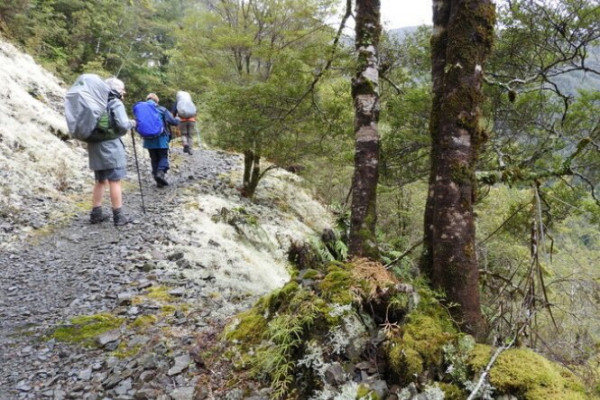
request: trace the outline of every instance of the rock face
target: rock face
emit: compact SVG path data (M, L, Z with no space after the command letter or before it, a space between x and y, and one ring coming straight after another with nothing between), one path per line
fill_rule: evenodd
M73 200L82 191L89 176L85 152L80 144L66 142L68 134L62 110L65 90L57 79L32 61L31 57L20 52L12 45L0 40L0 77L3 85L0 91L0 179L2 183L2 192L0 196L0 249L8 247L15 241L22 240L31 230L43 228L51 221L59 222L62 218L61 210L73 212Z
M318 234L331 220L327 212L302 189L300 179L286 171L276 171L261 184L254 202L241 197L235 187L243 171L240 155L202 148L187 156L178 140L172 141L170 186L158 189L151 176L149 158L136 140L145 209L144 213L130 136L123 138L129 153L128 177L124 184L124 206L134 218L134 224L116 228L110 221L94 225L88 224L93 173L88 170L85 147L68 139L61 106L65 90L58 81L13 47L0 42L0 74L6 83L0 91L0 175L3 180L0 212L0 399L193 399L201 357L192 351L199 338L215 338L228 317L252 304L258 296L283 284L288 279L287 250L290 242ZM107 194L104 207L110 213Z

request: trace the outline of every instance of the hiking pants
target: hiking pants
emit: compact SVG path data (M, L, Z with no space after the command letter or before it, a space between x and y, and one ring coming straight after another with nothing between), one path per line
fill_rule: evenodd
M193 136L195 133L195 128L196 122L194 121L182 121L179 125L180 130L183 143L184 146L189 146L191 149L193 141Z
M165 172L169 171L169 157L168 159L169 152L169 148L160 148L158 149L148 149L149 154L151 161L152 171L152 175L156 176L158 170L161 170Z

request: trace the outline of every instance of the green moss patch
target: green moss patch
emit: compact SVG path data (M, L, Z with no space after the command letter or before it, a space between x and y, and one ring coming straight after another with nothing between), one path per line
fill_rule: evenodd
M149 326L154 324L158 321L158 317L154 315L143 315L136 317L136 319L131 323L131 327L138 329L143 329Z
M528 400L581 400L588 399L583 385L578 378L565 368L548 360L542 356L529 349L509 349L500 354L490 370L489 377L490 384L494 387L498 393L513 395ZM481 371L488 363L494 350L488 346L478 345L473 351L473 356L471 364L475 371Z
M425 311L421 308L407 316L406 323L400 328L390 333L390 339L387 349L388 360L392 371L400 383L406 384L412 381L424 371L441 371L444 360L444 346L457 340L457 332L452 323L449 316L441 306L433 307L430 303Z
M148 288L148 292L145 296L150 299L163 302L173 302L174 298L168 292L169 288L162 286L153 286Z
M70 325L58 327L49 337L63 342L78 343L88 347L94 346L94 339L105 332L119 328L123 324L124 319L105 313L88 316L81 316L70 319Z
M354 282L354 280L350 271L343 269L335 265L331 265L327 274L320 284L323 299L330 302L340 304L351 304L354 299L350 290Z
M133 357L138 354L142 347L140 344L130 347L124 342L121 342L116 350L114 352L110 353L115 357L122 359Z
M267 322L263 316L256 313L256 310L252 309L238 315L237 322L235 325L229 327L225 332L225 338L228 340L234 340L247 343L251 345L260 343L267 328Z
M297 361L306 351L306 346L315 338L323 339L330 331L330 322L339 320L330 315L331 308L316 293L301 286L296 281L291 281L280 289L275 291L259 300L253 308L240 314L225 330L222 337L232 344L228 353L237 368L248 370L255 379L265 379L270 382L274 397L283 396L292 390L297 369Z

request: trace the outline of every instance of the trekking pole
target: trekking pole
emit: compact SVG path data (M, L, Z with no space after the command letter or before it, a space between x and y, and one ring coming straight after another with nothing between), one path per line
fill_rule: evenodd
M144 197L142 187L141 177L140 173L138 160L134 132L135 128L132 128L131 131L133 145L134 155L139 185L141 197L142 210L144 215L146 214L144 199Z

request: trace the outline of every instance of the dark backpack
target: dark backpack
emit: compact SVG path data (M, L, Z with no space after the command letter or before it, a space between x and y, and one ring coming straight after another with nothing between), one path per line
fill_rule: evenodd
M164 127L162 115L155 104L153 102L143 101L139 101L133 107L133 111L136 121L136 131L144 138L152 138L160 136L163 133Z

